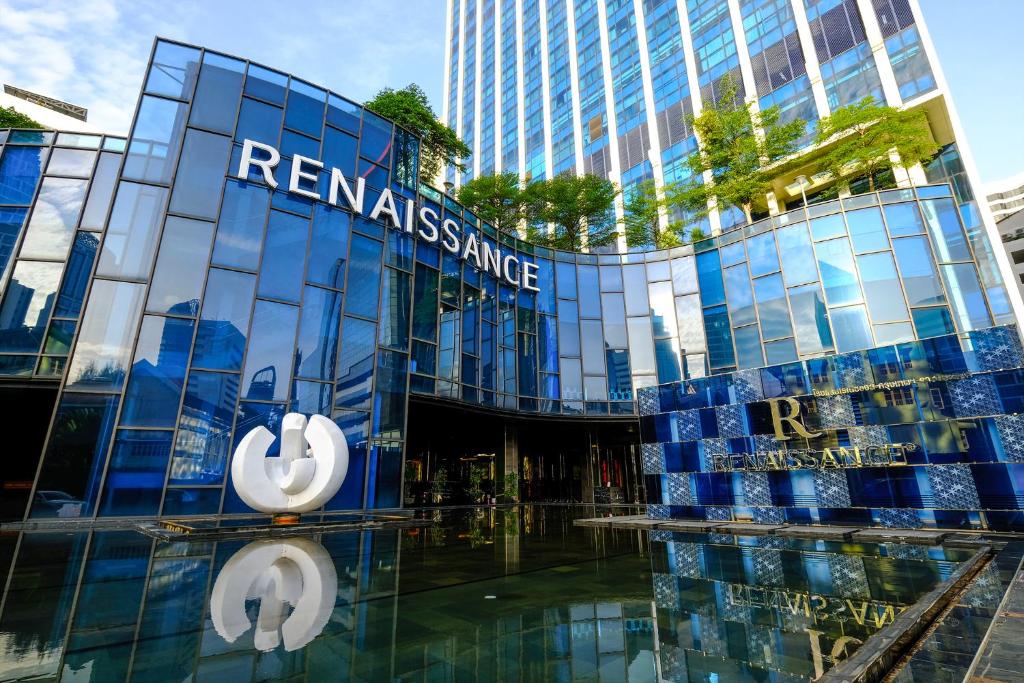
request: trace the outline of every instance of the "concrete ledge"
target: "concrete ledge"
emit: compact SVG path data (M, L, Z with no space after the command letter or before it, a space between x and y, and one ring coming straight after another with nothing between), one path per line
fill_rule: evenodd
M886 542L902 542L923 545L937 545L941 543L948 533L943 531L881 528L869 528L856 531L852 534L852 540L877 543Z
M729 533L739 535L773 535L779 530L783 529L784 525L772 525L752 523L724 523L715 527L715 531L721 533Z
M871 635L853 655L836 666L817 679L818 683L874 683L884 679L903 655L927 630L938 615L976 575L992 552L991 546L985 546L957 568L954 573L898 616L892 623Z
M776 535L786 537L818 540L839 541L849 541L853 533L859 531L860 527L823 526L793 525L781 528L776 531Z
M586 527L606 527L610 526L614 518L608 517L600 517L598 518L577 519L573 521L573 526Z
M723 524L722 522L701 520L662 520L662 523L657 526L659 530L686 532L705 532L717 529Z

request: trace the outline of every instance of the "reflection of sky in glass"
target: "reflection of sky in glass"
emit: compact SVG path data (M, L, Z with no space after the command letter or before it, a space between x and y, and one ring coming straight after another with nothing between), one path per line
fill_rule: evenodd
M49 309L52 305L52 297L59 284L62 268L60 263L19 262L12 278L12 285L9 289L10 296L14 296L14 282L28 290L23 293L32 297L28 300L23 319L24 324L29 327L41 327L45 325Z
M66 256L84 199L88 180L56 178L46 178L43 182L32 216L29 221L27 232L20 256L24 258L62 258Z

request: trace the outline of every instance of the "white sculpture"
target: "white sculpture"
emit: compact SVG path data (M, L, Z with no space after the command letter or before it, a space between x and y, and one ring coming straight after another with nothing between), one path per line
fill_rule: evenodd
M242 438L232 458L231 469L233 485L240 498L253 509L267 513L304 512L320 508L338 491L347 473L349 459L347 442L340 428L331 420L321 415L314 415L307 421L301 413L289 413L284 416L281 429L280 457L267 457L267 452L274 439L273 434L263 426L256 427Z
M260 603L253 639L254 645L260 651L274 650L283 640L285 650L293 651L305 646L323 630L334 608L337 591L337 574L333 561L322 545L310 539L297 538L282 540L263 540L250 543L234 554L223 567L211 591L210 614L216 632L230 644L253 626L245 611L246 599L259 599ZM288 616L288 605L294 608Z

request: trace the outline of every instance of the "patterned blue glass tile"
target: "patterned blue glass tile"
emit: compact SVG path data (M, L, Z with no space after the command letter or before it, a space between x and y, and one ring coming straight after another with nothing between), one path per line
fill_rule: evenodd
M852 597L870 598L870 588L868 582L867 574L862 557L850 555L831 554L827 556L831 576L833 592L844 597Z
M745 436L747 432L745 416L745 407L741 404L734 404L730 405L717 406L715 409L719 433L719 437L727 439Z
M693 506L693 497L690 485L690 478L688 474L684 473L670 473L666 475L667 492L669 505L684 506Z
M998 566L993 562L987 565L976 577L961 600L961 603L973 607L981 607L990 608L994 605L998 605L1004 594L1002 582L1000 579Z
M647 515L649 518L660 519L670 519L670 512L667 505L652 504L647 506Z
M683 410L675 413L677 433L678 432L678 441L689 441L701 439L700 419L700 413L699 409Z
M757 548L751 548L755 577L758 585L783 586L784 582L782 555L781 551L773 549Z
M664 446L659 443L646 443L641 445L641 456L644 474L657 474L665 472L666 468L664 452Z
M750 662L764 668L770 668L774 663L774 658L775 647L771 628L767 626L749 624L747 632L748 650Z
M779 550L787 548L787 539L779 536L773 536L764 535L755 537L758 548L767 548ZM773 508L780 511L781 511L781 508Z
M935 507L939 508L963 510L980 508L979 497L971 471L970 466L966 464L946 464L944 465L934 465L927 467L928 477L935 503Z
M756 451L776 451L781 449L778 441L774 435L766 434L758 434L753 436Z
M695 543L673 542L671 546L672 552L672 567L674 575L692 578L702 578L703 552L701 546Z
M698 612L699 618L700 650L711 656L726 657L728 651L726 641L722 636L719 630L720 626L724 626L715 613L713 606L705 604Z
M638 403L640 415L652 415L661 412L659 395L657 387L644 387L637 390Z
M757 507L753 509L754 522L761 524L781 524L785 523L785 510L780 507ZM777 537L767 536L763 536L758 539L774 539ZM784 540L780 538L777 540Z
M742 475L742 481L744 505L749 506L754 506L763 507L772 505L770 486L767 472L744 472Z
M847 427L851 446L854 447L864 448L868 446L889 443L889 438L888 429L883 425L868 425L866 426L851 426Z
M716 602L718 607L719 615L723 620L743 624L750 623L752 620L749 607L731 599L729 584L719 583L715 584Z
M837 383L839 387L852 387L870 384L869 374L865 355L861 352L855 352L834 356L834 360L837 377Z
M955 416L960 417L986 416L998 414L1002 411L993 380L991 375L984 374L947 382L947 386L952 400Z
M714 506L707 506L705 510L706 519L713 521L732 521L732 510L730 507Z
M649 537L652 542L670 542L672 537L672 532L666 530L654 529L649 532ZM648 509L648 518L659 518L652 515ZM664 506L655 506L659 508Z
M708 532L708 542L717 545L735 545L735 538L733 534L724 533ZM724 520L728 522L732 520Z
M817 397L816 402L822 427L840 428L849 426L855 423L851 398L848 394L828 397Z
M848 483L845 472L841 470L828 469L830 470L816 470L812 471L817 507L846 508L852 506Z
M902 543L886 543L881 545L884 547L886 555L895 559L908 560L928 560L928 548L924 546Z
M744 369L734 373L734 392L736 397L736 401L740 403L758 401L764 398L760 372L760 369Z
M972 331L968 335L974 350L979 370L984 371L1018 368L1024 364L1024 353L1022 353L1021 343L1015 326L1005 326Z
M1015 463L1024 463L1024 415L1001 415L995 417L994 421L1003 449L1007 461Z
M678 583L674 575L657 573L653 575L653 582L655 603L658 608L670 610L678 608L679 602L679 596Z
M919 528L923 526L923 522L920 519L916 510L908 508L879 508L879 524L884 527L891 528Z
M701 447L701 471L709 472L713 470L712 463L714 457L727 454L727 444L725 439L719 438L713 439L703 439L700 441Z

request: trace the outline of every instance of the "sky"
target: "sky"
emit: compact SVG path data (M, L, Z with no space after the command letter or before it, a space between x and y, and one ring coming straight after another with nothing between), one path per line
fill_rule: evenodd
M357 101L369 100L383 86L400 88L414 81L425 90L439 115L443 89L445 0L340 0L298 3L265 1L139 0L0 0L0 81L89 108L89 121L111 132L126 133L154 35L161 35L247 58L326 87ZM984 183L1024 172L1024 53L1019 27L1024 26L1024 0L919 0Z

